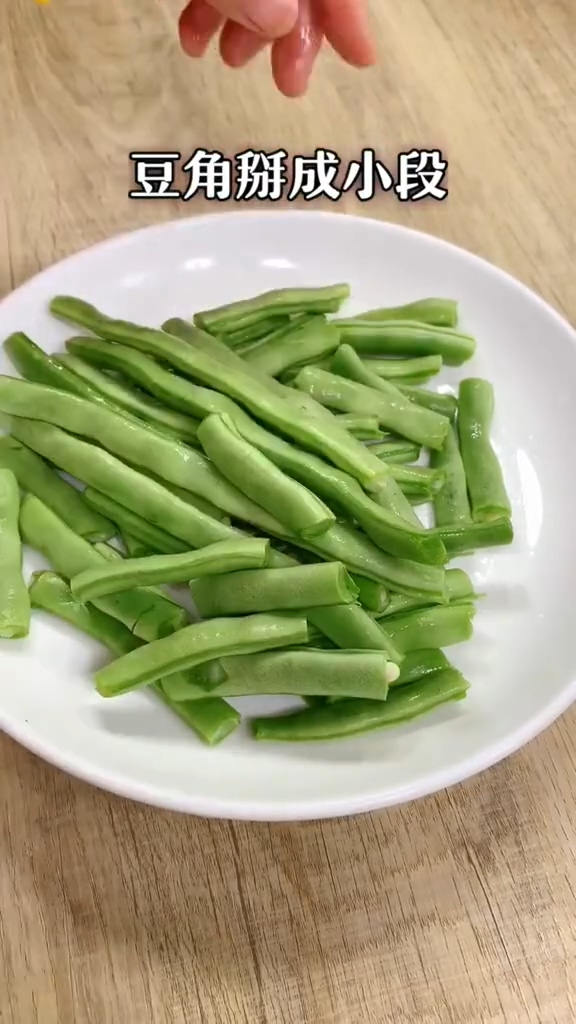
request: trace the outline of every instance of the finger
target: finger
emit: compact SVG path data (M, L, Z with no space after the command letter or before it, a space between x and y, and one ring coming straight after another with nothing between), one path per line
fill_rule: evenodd
M222 15L206 0L192 0L180 15L179 24L179 31L181 46L188 56L199 58L204 54L211 40L219 29L222 22Z
M269 40L282 37L292 29L296 21L298 11L297 0L212 0L214 6L225 18L236 22Z
M244 66L263 49L268 45L268 41L262 36L232 21L227 21L222 30L219 43L220 54L224 63L233 68L240 68Z
M271 57L273 77L277 87L285 96L292 98L299 97L306 92L314 63L321 48L323 37L323 33L318 22L317 5L315 0L300 0L298 19L293 30L284 37L273 44Z
M376 52L370 31L365 0L318 0L322 27L328 41L335 51L349 64L360 67L368 66L376 62Z

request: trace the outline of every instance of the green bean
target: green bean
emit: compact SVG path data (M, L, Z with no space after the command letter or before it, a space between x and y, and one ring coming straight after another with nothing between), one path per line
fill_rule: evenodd
M135 467L150 468L164 480L198 494L237 518L246 520L266 532L274 528L274 520L229 483L202 454L138 421L101 406L96 407L79 397L14 378L0 376L0 410L12 416L40 420L70 432L95 440L113 455ZM98 487L92 480L84 480Z
M451 421L455 419L457 408L457 400L453 395L446 393L439 393L430 391L420 387L411 387L406 383L398 384L398 390L413 403L447 418Z
M51 571L44 570L33 574L29 592L32 608L39 609L49 612L70 623L102 643L118 656L125 654L141 645L143 641L138 638L121 622L93 606L83 604L73 593L63 577Z
M372 359L363 362L367 369L376 376L402 383L423 383L442 370L442 359L438 354L411 359Z
M201 497L175 485L158 480L161 483L172 493L184 501L190 504L212 518L229 525L230 523L230 518L222 509L218 508L210 502ZM154 479L158 479L154 474L150 474Z
M292 408L292 413L300 418L310 416L316 419L321 419L325 432L330 430L334 424L341 429L336 416L317 402L309 395L284 386L277 380L252 369L251 373L256 374L258 381L266 387L267 391L273 390L275 397L283 398ZM238 368L241 372L247 365L217 339L197 331L192 337L190 325L176 319L167 321L162 328L204 352L211 353L229 369ZM422 527L418 519L413 513L409 503L396 484L388 474L377 479L369 490L374 489L377 501L413 526ZM262 449L262 445L255 444Z
M430 498L442 491L445 479L443 470L424 466L414 466L391 464L390 469L392 475L406 494L425 489Z
M25 379L75 394L95 402L108 405L105 399L94 389L49 356L26 335L21 332L15 332L4 343L4 348L12 364Z
M12 470L21 489L37 496L77 533L91 541L106 539L112 536L115 532L113 524L106 518L90 508L79 491L63 479L37 455L10 436L0 437L0 466Z
M189 549L187 545L141 517L129 509L91 487L87 487L84 492L85 499L90 507L109 516L122 534L128 529L138 541L149 547L154 554L176 554L183 553Z
M30 621L30 604L27 588L22 575L22 556L20 535L18 527L20 500L17 478L9 468L0 468L0 638L19 639L28 636Z
M386 386L387 393L348 379L313 367L305 367L299 371L295 381L295 386L331 408L348 413L365 412L377 415L381 425L417 443L432 448L441 447L445 438L449 421L438 414L410 402L390 383L377 377L379 383Z
M300 741L304 742L342 738L359 734L409 721L426 713L444 703L463 699L466 695L469 685L461 674L454 668L448 668L433 674L419 682L391 689L386 701L344 700L331 704L326 704L285 715L252 719L251 726L253 736L258 740L268 740L294 742Z
M365 321L383 321L392 320L396 321L407 320L437 326L454 328L457 324L458 318L458 305L456 301L450 299L436 298L426 298L399 306L372 309L356 315L351 319Z
M129 412L170 436L185 441L195 440L198 422L179 413L161 407L144 396L138 395L134 390L86 363L79 357L69 354L57 357L57 362L89 384L106 399L110 399L115 406Z
M125 530L121 530L121 537L127 556L131 558L144 557L157 553L159 553L137 538L133 536Z
M340 648L349 649L384 650L393 663L401 664L404 656L384 628L358 605L341 605L321 608L309 609L307 615L309 623Z
M101 566L103 562L115 562L122 557L119 552L107 545L91 545L75 535L71 530L37 499L27 496L24 500L21 511L21 527L23 538L31 547L40 552L57 571L68 579L89 567ZM182 628L189 620L185 611L167 593L152 587L139 587L127 592L95 599L94 603L97 608L122 622L138 637L149 642ZM212 681L213 674L218 682L223 674L216 663L213 672L208 673L207 681ZM202 673L197 670L185 676L188 683L202 678Z
M262 614L233 619L215 619L194 624L127 654L95 673L96 688L102 696L111 697L127 692L141 685L152 683L165 676L219 657L252 653L284 646L294 646L307 642L307 626L305 618L278 614L272 615Z
M460 569L455 568L446 570L445 578L447 599L449 604L468 603L474 600L479 596L475 592L470 578L467 573ZM390 616L404 613L411 610L428 606L429 602L424 595L412 597L400 594L392 594L384 609L375 616L378 620L386 619Z
M262 568L211 576L201 579L192 579L190 586L191 595L200 616L207 619L219 616L242 615L258 612L281 611L354 603L358 590L342 564L323 562L286 568Z
M245 357L248 364L271 376L276 377L292 366L303 364L325 356L335 351L339 343L338 331L322 317L315 318L267 341Z
M382 471L382 464L333 420L297 415L291 404L280 402L267 386L255 378L198 349L162 332L105 317L92 306L77 299L59 297L52 300L50 307L53 314L88 327L95 333L155 355L181 372L223 392L250 410L253 414L346 470L368 488L380 485L385 475Z
M472 521L468 496L465 471L461 456L457 435L453 427L451 426L442 449L431 453L430 465L444 473L445 482L443 488L434 496L434 518L437 526L448 526L456 524L468 524Z
M473 604L456 604L443 607L431 607L419 609L386 619L386 630L394 642L404 654L420 649L450 646L470 639L473 633L473 621L476 610Z
M414 462L420 457L421 448L408 442L400 441L384 441L370 446L371 452L390 465L397 464L399 465Z
M252 298L229 303L222 306L201 311L195 314L194 321L195 325L210 332L220 334L230 333L241 328L258 324L264 319L277 315L285 316L302 313L336 313L344 301L349 297L350 289L346 283L314 288L282 288L256 295Z
M241 716L230 704L218 697L209 697L191 702L187 701L175 702L165 693L164 682L153 684L157 696L189 727L193 729L207 744L213 746L221 742L234 731L240 723Z
M452 668L449 661L440 649L424 649L409 652L405 655L400 665L397 677L390 681L389 685L394 687L407 685L422 681L427 677L439 671ZM326 697L327 702L331 703L344 699L338 695Z
M267 564L269 553L269 541L257 538L242 538L232 541L223 541L206 547L196 552L173 555L155 555L134 559L122 560L100 567L87 569L71 578L71 590L79 600L84 601L129 590L136 586L149 586L189 582L205 575L233 573L239 570L257 569Z
M391 554L433 564L442 564L446 556L445 550L438 540L426 534L418 522L411 524L371 500L352 477L331 466L318 457L294 447L286 441L261 427L230 399L216 392L195 385L163 370L148 357L124 347L94 340L89 348L83 347L86 357L95 359L112 369L129 373L140 385L150 389L160 398L176 407L203 417L215 412L229 413L244 438L258 448L281 469L326 500L346 509L377 545Z
M292 532L305 538L312 538L325 532L336 520L334 513L311 491L289 477L279 469L260 451L243 438L236 429L230 416L217 414L209 416L202 422L198 432L198 438L206 454L218 469L239 489L283 524Z
M23 541L43 555L52 567L60 574L69 579L87 568L105 565L108 559L85 540L77 535L54 513L33 496L27 494L22 502L20 513L20 528ZM183 626L187 620L186 612L168 597L143 588L136 588L130 592L99 599L94 602L100 610L119 620L142 639L155 639Z
M508 545L514 541L514 532L511 520L506 517L499 520L489 520L485 522L438 527L429 532L441 538L450 556L454 557L471 553L480 548Z
M15 418L12 423L12 432L20 440L73 476L128 508L138 508L138 513L155 525L162 524L162 528L188 545L188 550L239 536L239 532L205 515L191 505L182 501L155 481L124 464L104 450L70 435L50 424Z
M445 438L448 426L443 414L431 409L426 409L426 404L429 400L420 401L420 392L416 389L409 389L406 394L399 383L397 388L394 383L371 372L369 368L369 362L363 362L353 348L349 345L341 345L333 357L331 366L333 373L368 389L371 395L365 397L374 403L374 392L381 392L387 404L381 408L380 416L385 415L389 421L390 429L412 440L421 440L417 435L407 433L407 428L431 431L440 434L440 444ZM420 414L414 425L414 404L419 410ZM425 392L426 395L436 397L430 392ZM428 443L423 435L422 443ZM354 391L349 389L349 394L354 395ZM439 396L443 399L447 396Z
M334 418L331 412L320 405L308 396L301 394L253 366L226 345L222 339L199 330L189 323L178 318L172 318L162 324L162 331L181 341L225 365L229 371L236 369L243 375L247 373L261 385L265 387L269 397L281 398L292 407L292 411L332 422Z
M382 700L386 699L391 676L397 678L399 669L388 661L385 653L378 651L323 651L311 649L289 649L223 659L227 680L209 690L210 696L233 697L256 695L333 696ZM206 689L189 687L185 699L195 700L206 697ZM183 697L186 692L182 689L180 693ZM175 691L173 699L178 699Z
M476 346L475 339L471 336L449 328L437 327L413 321L367 321L343 319L337 321L341 342L349 344L359 353L365 355L419 356L439 354L446 365L459 366L473 356Z
M103 555L107 562L116 562L124 559L124 555L120 550L109 543L105 542L97 542L92 545L95 550L102 555Z
M399 675L391 685L398 686L412 684L438 672L452 667L442 650L431 648L408 652L401 663Z
M379 425L377 416L364 416L356 414L338 414L336 418L338 422L357 438L361 440L378 440L382 439L384 435Z
M106 543L95 543L93 546L96 551L103 556L107 562L117 563L127 558L125 554L110 544ZM144 588L161 596L163 600L168 600L180 608L178 602L165 590L159 586L148 586ZM182 623L185 624L184 617Z
M324 316L304 313L291 317L275 318L275 321L264 321L257 331L255 327L242 329L234 333L221 335L220 340L233 349L235 354L244 358L249 354L292 331L296 328L305 324L313 319L326 321ZM267 324L271 325L264 330L260 329ZM242 341L234 340L243 337Z
M445 570L438 566L419 563L410 560L392 557L380 550L363 534L345 524L337 523L322 535L306 543L306 547L326 560L343 562L350 571L381 583L388 589L409 594L426 593L430 595L430 601L445 602Z
M458 425L461 453L465 471L473 519L478 523L511 516L511 505L506 489L501 467L490 440L490 434L494 409L494 394L492 386L487 380L471 378L461 381L459 389L459 408Z
M235 349L239 346L249 343L253 344L269 337L271 333L289 328L291 324L290 318L285 316L278 316L264 319L258 323L239 328L221 336L225 343Z
M365 608L375 614L380 614L385 609L389 602L390 598L385 588L382 584L351 573L351 577L358 590L358 602Z
M227 403L234 404L224 396L210 389L199 386L165 369L148 355L124 345L112 343L95 338L82 338L76 337L66 342L67 349L92 365L122 374L155 397L172 408L183 412L191 416L201 418L213 412L228 411Z
M62 619L102 643L118 656L128 653L142 643L121 623L92 606L83 604L75 598L65 581L53 572L35 573L29 592L32 605ZM231 734L240 723L240 714L223 700L217 697L210 697L192 702L184 701L175 702L170 699L159 682L154 687L156 696L161 700L208 744L215 745Z

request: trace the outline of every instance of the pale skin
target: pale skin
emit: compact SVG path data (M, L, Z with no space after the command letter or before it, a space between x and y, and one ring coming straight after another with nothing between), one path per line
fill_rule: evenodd
M243 68L263 49L270 47L273 79L280 92L289 97L298 97L306 92L314 64L322 45L325 40L347 64L359 68L369 66L375 62L376 55L368 24L365 0L191 0L180 16L179 28L181 44L188 56L199 58L205 53L213 38L218 34L220 54L225 64L233 68Z

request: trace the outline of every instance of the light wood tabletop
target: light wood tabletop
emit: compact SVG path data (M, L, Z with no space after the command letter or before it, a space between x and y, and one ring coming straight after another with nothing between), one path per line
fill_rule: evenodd
M391 1024L572 1023L576 1018L576 905L575 716L571 713L523 751L469 783L395 811L342 821L279 827L209 822L150 809L102 793L41 762L6 737L0 739L0 1021L4 1024ZM132 185L131 150L192 152L197 146L231 155L248 147L305 154L326 146L348 161L369 146L394 165L398 151L440 148L449 164L447 200L402 203L388 192L363 205L347 196L334 208L401 222L452 240L514 273L575 323L576 195L573 164L576 157L576 8L572 0L410 0L372 5L380 61L374 69L358 73L324 54L307 98L291 102L272 91L265 57L243 72L226 71L213 53L197 64L180 55L170 0L54 0L45 7L30 0L10 0L0 5L0 296L58 259L118 232L213 208L204 200L139 202L127 198Z

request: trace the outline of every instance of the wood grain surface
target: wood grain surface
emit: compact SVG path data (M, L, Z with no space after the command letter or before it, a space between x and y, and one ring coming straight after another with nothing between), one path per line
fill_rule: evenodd
M3 1024L424 1024L571 1024L576 1018L576 846L574 713L510 760L465 785L397 811L332 823L269 827L214 823L167 814L107 796L45 765L7 738L0 739L0 1019ZM144 148L192 151L199 145L231 154L248 146L305 153L326 145L347 159L372 146L393 162L400 150L439 146L449 161L449 198L444 202L401 203L387 193L357 211L412 225L452 240L508 269L576 322L576 99L576 10L573 0L379 0L372 12L381 57L375 70L355 72L325 53L308 97L292 103L273 93L264 57L243 73L225 70L213 54L199 64L180 56L175 36L175 6L164 0L54 0L46 7L29 0L3 0L0 9L0 296L61 257L119 231L208 209L207 203L131 202L128 151ZM337 208L356 209L349 199Z

